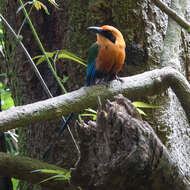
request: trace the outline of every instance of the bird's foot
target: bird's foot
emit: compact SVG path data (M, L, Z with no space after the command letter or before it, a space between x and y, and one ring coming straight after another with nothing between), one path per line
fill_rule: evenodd
M104 79L102 79L97 81L96 80L96 84L100 85L104 85L104 86L108 87L109 83L110 82Z
M124 81L122 79L115 74L113 79L120 81L122 84Z

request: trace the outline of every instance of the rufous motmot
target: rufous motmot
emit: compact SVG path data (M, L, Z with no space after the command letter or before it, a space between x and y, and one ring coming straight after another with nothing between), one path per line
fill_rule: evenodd
M106 25L105 25L101 27L88 27L88 30L95 32L97 36L97 40L90 48L88 54L88 63L86 71L86 81L85 86L89 86L99 84L104 84L109 81L114 79L117 78L117 73L122 69L125 59L125 42L123 36L119 30L112 26ZM58 137L61 135L63 131L66 127L73 114L71 113L66 119L66 120L58 132L56 136ZM49 150L44 155L51 150L51 146L50 144Z
M97 41L90 47L88 57L88 64L86 72L86 86L97 84L104 79L107 81L112 80L116 78L117 74L122 68L124 63L125 57L125 42L123 36L119 30L112 26L106 25L105 25L101 27L88 27L88 30L95 32L97 35Z

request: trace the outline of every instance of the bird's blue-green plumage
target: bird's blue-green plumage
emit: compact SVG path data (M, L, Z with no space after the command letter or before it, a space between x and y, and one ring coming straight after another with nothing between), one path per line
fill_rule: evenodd
M94 43L90 48L88 52L88 63L86 71L86 81L85 86L87 86L94 85L95 83L96 78L102 78L104 75L104 73L97 70L96 67L96 59L98 55L99 47L97 43Z

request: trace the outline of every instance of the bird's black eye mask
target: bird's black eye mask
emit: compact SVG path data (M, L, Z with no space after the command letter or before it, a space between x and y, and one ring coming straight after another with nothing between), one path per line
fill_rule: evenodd
M108 39L113 43L115 43L116 39L116 38L110 30L102 29L101 27L97 27L91 26L93 27L88 27L88 30L90 30L103 36Z
M111 31L107 30L102 30L100 33L100 34L110 40L111 42L115 43L116 39L114 35L113 35Z

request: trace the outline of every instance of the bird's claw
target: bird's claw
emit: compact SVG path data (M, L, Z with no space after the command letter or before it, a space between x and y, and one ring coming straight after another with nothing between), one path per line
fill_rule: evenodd
M114 75L114 79L120 81L122 83L125 81L123 80L119 77L116 75Z

